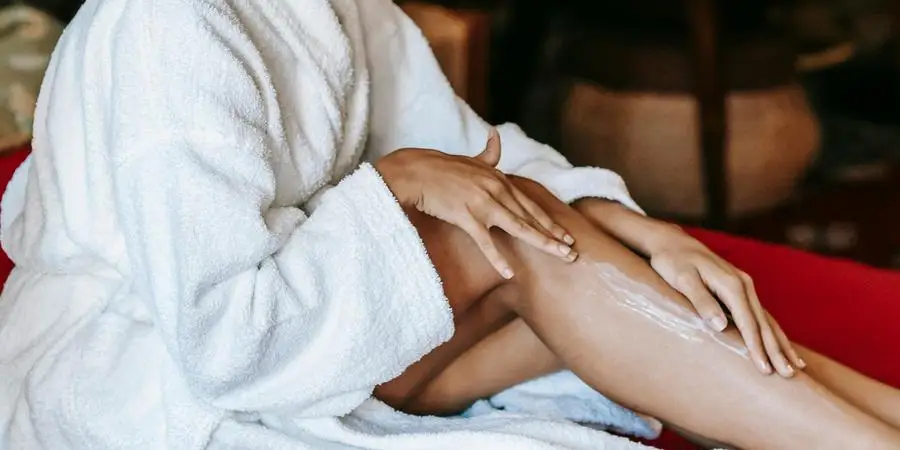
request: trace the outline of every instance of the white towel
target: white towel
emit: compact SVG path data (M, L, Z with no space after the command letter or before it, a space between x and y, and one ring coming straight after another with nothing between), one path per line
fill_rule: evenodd
M403 415L370 398L375 386L392 378L453 335L452 317L436 273L416 232L375 170L365 163L402 146L421 146L472 155L483 145L488 127L452 94L418 29L388 0L88 0L62 37L48 69L36 111L34 152L7 189L2 202L2 243L17 265L0 298L0 448L121 448L230 449L362 448L385 449L460 448L523 449L527 448L636 449L638 444L563 420L502 412L476 418L437 419ZM617 175L600 169L572 168L556 151L530 140L515 126L503 126L504 170L536 178L567 202L583 196L608 197L636 208Z
M612 401L592 388L570 371L561 371L510 388L484 400L479 401L464 413L463 417L479 417L499 411L530 414L540 417L571 421L600 429L613 431L646 439L654 439L659 437L662 428L660 422L638 414Z

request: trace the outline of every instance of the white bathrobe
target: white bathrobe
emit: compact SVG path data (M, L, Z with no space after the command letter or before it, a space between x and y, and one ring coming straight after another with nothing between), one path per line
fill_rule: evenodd
M453 334L453 323L440 281L414 229L369 162L401 147L425 147L472 156L484 146L487 125L453 94L418 29L388 0L88 0L63 36L51 62L38 103L33 154L15 175L2 202L2 245L17 264L0 298L0 449L97 449L466 448L635 448L637 444L569 423L506 413L471 419L419 418L400 414L371 398L373 387L394 377ZM501 169L538 180L566 202L589 196L610 198L636 209L618 175L597 168L572 168L556 151L528 139L515 125L500 127L504 148Z

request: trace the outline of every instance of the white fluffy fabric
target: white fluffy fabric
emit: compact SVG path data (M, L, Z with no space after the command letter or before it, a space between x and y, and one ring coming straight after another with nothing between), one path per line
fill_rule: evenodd
M375 386L391 379L453 335L453 322L441 285L417 234L374 169L368 163L399 147L428 147L472 156L482 148L488 128L449 88L418 29L388 0L88 0L65 32L53 56L38 103L33 154L15 175L2 201L2 245L17 265L0 298L0 448L121 448L236 449L240 448L505 449L632 449L641 445L566 421L523 413L497 412L475 418L426 418L403 415L370 398ZM556 151L530 140L514 125L500 127L505 151L501 169L539 180L566 202L586 196L608 197L636 209L618 176L602 169L572 168Z
M586 384L570 371L561 371L514 386L491 397L477 402L463 414L464 417L475 418L501 411L529 414L539 417L572 421L583 425L605 430L612 430L646 439L654 439L659 437L662 427L658 420L646 418L610 400Z

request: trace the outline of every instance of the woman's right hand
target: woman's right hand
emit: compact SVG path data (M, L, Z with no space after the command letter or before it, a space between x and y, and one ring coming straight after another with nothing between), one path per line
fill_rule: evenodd
M498 250L490 234L490 229L496 227L540 250L568 261L573 261L578 257L571 247L575 240L533 201L515 187L502 172L495 168L499 161L501 152L499 134L492 128L484 151L476 157L457 156L427 149L400 149L382 158L375 165L385 182L403 206L412 206L423 213L459 227L471 236L496 270L505 278L512 278L514 274L509 263Z

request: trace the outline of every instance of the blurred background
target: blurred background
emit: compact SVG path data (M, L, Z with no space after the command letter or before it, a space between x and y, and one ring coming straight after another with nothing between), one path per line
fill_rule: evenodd
M423 29L454 89L491 122L518 121L531 136L555 146L575 163L607 167L623 175L637 201L653 215L885 267L900 269L900 0L419 0L398 2ZM34 101L50 53L62 27L77 11L79 0L32 0L19 2L0 1L0 107L0 147L9 148L28 142Z

